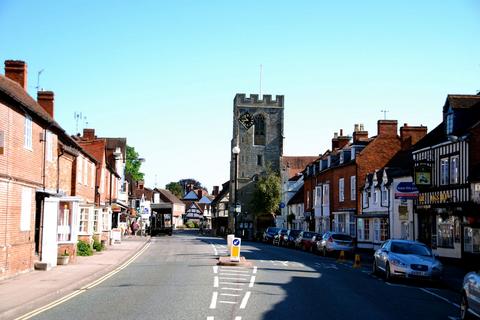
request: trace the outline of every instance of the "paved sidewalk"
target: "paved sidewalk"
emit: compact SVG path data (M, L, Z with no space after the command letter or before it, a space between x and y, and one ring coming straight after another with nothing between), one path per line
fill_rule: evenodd
M132 237L122 240L121 244L110 245L107 250L97 253L89 257L82 257L78 256L76 263L63 266L58 266L49 271L34 271L11 278L0 282L0 319L13 319L56 300L88 284L113 270L126 261L143 247L150 238L148 237Z

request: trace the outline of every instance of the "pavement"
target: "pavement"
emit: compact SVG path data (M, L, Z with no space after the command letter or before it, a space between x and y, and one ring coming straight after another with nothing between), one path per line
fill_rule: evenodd
M86 257L78 256L76 263L62 266L58 266L48 271L40 271L36 270L7 279L0 282L0 319L14 319L30 311L34 310L71 293L107 274L125 262L143 247L150 239L149 237L131 236L122 240L121 244L115 244L109 247L104 251L96 253L92 256Z

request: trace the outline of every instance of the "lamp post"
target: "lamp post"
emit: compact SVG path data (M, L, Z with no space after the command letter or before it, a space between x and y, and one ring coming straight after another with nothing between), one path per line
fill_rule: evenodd
M234 234L237 235L237 223L236 225L237 209L238 203L237 199L238 185L238 156L240 152L240 149L238 145L232 148L232 152L234 156L234 209Z

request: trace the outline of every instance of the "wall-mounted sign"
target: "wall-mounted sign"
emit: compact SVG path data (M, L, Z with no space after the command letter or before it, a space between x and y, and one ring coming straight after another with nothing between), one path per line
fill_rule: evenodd
M431 180L432 170L431 166L430 166L422 164L421 165L417 165L415 168L415 184L418 186L430 186L431 184Z
M452 199L452 196L449 191L444 191L446 192L440 192L421 194L418 197L418 203L419 205L430 204L437 204L450 203Z
M399 220L408 220L409 213L408 210L408 206L404 205L399 205L398 209L399 215Z
M408 199L417 198L418 196L418 190L416 186L413 182L401 182L397 185L395 195L395 199Z

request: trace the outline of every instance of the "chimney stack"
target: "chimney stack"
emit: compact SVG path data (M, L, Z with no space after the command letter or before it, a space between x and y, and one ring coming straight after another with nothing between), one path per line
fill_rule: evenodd
M89 141L91 141L95 139L95 129L84 128L83 131L83 139Z
M378 120L377 125L377 132L378 136L384 136L397 137L397 120Z
M51 91L38 91L37 94L37 101L40 105L52 118L53 120L54 116L54 93Z
M197 195L200 200L203 196L203 190L202 189L198 189L197 191Z
M368 139L368 131L364 131L364 125L362 124L355 124L354 127L353 138L353 142L354 144L361 141L367 141Z
M338 142L338 148L341 149L347 145L350 141L350 137L348 136L344 136L343 133L343 129L340 129L340 134L337 138Z
M213 196L217 196L219 193L219 186L213 186L212 196L213 194Z
M403 151L404 150L408 149L415 144L427 134L427 127L425 126L409 126L405 123L400 129L400 135L402 147Z
M332 139L332 151L338 149L339 144L338 137L338 133L336 132L334 132L334 137Z
M26 92L27 90L27 65L24 61L14 60L6 60L5 63L5 76L19 84Z

